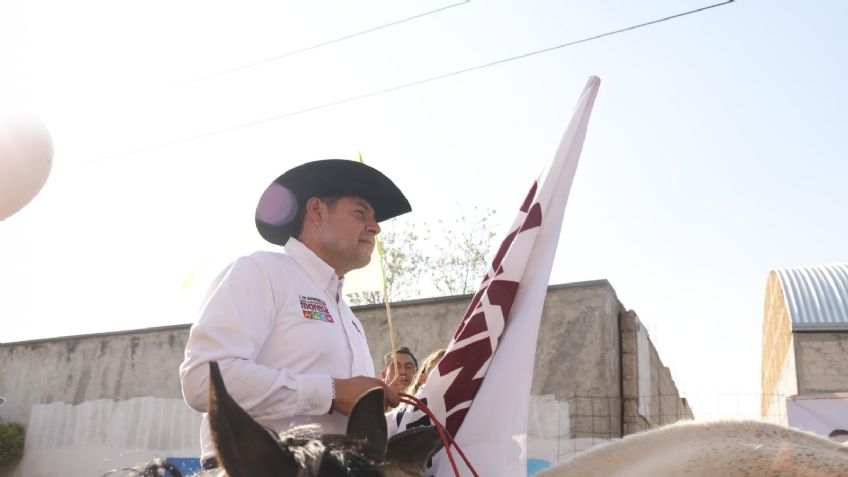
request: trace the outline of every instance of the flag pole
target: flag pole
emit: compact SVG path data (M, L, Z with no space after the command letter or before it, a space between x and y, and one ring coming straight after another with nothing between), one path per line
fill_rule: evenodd
M393 324L392 312L387 290L387 285L384 268L383 253L382 241L376 236L376 245L380 262L380 268L382 281L384 302L387 314L387 319L390 341L390 345L392 353L392 359L395 379L397 379L399 375L399 365L396 358L396 351L397 349Z
M387 284L384 266L382 242L378 234L375 238L375 242L379 264L380 273L382 285L383 299L386 310L391 353L394 370L394 376L396 380L399 375L399 366L396 357L396 352L397 348L394 331L392 312L387 291ZM361 151L358 154L358 162L364 163Z

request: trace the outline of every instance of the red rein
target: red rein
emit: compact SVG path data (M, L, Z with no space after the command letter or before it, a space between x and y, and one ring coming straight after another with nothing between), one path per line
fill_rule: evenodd
M400 393L402 403L407 403L419 409L429 417L438 431L444 445L445 450L454 472L455 476L459 477L460 474L450 448L453 445L462 458L474 477L480 477L477 473L459 446L445 428L436 418L432 412L423 402L411 395Z

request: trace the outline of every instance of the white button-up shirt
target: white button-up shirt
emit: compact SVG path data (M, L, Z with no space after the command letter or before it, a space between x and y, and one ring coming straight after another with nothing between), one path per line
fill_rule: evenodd
M342 297L342 283L334 270L297 239L291 238L286 244L284 253L260 252L236 260L211 288L199 320L191 329L180 373L183 396L189 406L204 414L201 426L202 459L215 455L207 415L210 361L218 361L228 391L235 401L263 426L281 432L293 426L310 423L322 425L322 432L344 434L348 419L339 413L327 414L331 405L331 378L348 378L359 375L374 377L374 367L362 326Z

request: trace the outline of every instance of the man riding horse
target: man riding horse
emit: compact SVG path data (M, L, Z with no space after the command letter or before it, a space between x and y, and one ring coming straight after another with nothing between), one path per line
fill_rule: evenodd
M319 424L323 432L344 434L352 408L361 396L374 387L384 388L385 403L395 407L399 401L398 393L376 378L373 363L361 322L355 317L342 295L344 275L369 263L381 222L412 210L401 190L380 171L358 162L346 160L322 160L302 164L282 174L264 191L256 210L256 225L261 236L271 243L284 246L283 252L257 252L237 259L219 277L212 287L198 320L191 329L180 373L183 396L190 407L204 414L201 426L202 465L206 469L218 467L208 416L209 362L216 361L235 401L262 426L277 433L305 424Z

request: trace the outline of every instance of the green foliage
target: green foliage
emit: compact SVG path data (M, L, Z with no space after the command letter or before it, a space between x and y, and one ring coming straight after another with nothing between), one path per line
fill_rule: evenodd
M481 210L475 207L472 215L464 214L449 224L440 220L441 229L446 231L444 239L437 247L437 253L432 261L433 269L438 272L433 278L434 287L443 295L454 295L475 293L489 265L488 255L492 250L496 233L492 229L495 211L491 209Z
M372 304L383 303L383 293L379 291L361 291L359 292L349 293L345 294L347 302L351 305L355 306L357 305Z
M405 228L391 231L381 238L382 250L387 286L387 293L391 301L398 301L419 298L421 294L421 277L427 273L430 267L430 258L424 254L420 246L421 238L412 228Z
M18 422L12 422L8 423L0 423L0 465L10 464L17 461L23 456L25 436L25 429L24 425Z
M391 302L420 298L425 294L452 295L474 293L489 265L488 255L494 252L495 234L493 230L495 211L491 209L482 210L474 206L472 213L464 213L451 220L441 220L434 226L424 223L416 227L397 219L384 225L380 235L388 297ZM352 305L383 303L383 292L359 292L346 295Z
M421 292L421 276L428 272L430 260L420 249L420 236L411 228L402 226L384 230L380 235L381 251L386 282L387 293L391 301L399 301L418 298ZM348 301L353 305L383 303L383 293L379 291L366 291L347 294Z

